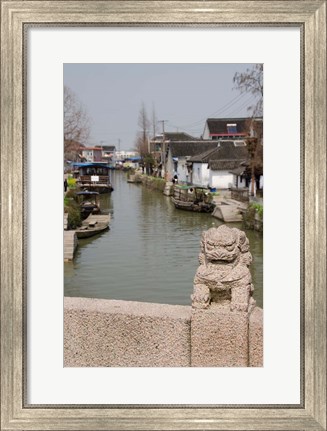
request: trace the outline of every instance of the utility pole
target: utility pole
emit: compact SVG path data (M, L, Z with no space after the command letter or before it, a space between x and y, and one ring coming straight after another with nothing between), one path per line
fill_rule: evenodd
M120 146L120 142L121 142L120 138L118 138L118 148L119 160L121 160Z
M166 176L167 176L166 167L166 155L165 138L165 122L169 121L167 120L160 120L159 123L162 123L162 132L163 136L162 151L162 155L163 155L162 159L164 171L164 178L167 179Z

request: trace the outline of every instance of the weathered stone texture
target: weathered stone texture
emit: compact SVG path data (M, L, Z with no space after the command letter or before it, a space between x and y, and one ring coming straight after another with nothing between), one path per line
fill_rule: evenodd
M163 367L168 366L173 367L190 366L190 326L191 308L186 306L169 305L123 301L81 298L65 298L64 329L65 333L64 342L64 366L69 367Z
M229 304L221 305L215 304L207 309L193 309L192 313L191 330L191 363L192 367L248 367L248 315L246 312L234 311L230 311Z
M249 367L249 314L255 306L255 302L252 296L253 288L251 274L249 269L252 259L249 249L249 242L244 232L236 228L230 228L225 225L221 225L217 228L212 228L202 233L201 246L199 257L200 265L195 275L192 300L191 339L191 366L224 367Z
M251 313L249 317L249 366L254 367L263 367L263 310L257 306Z
M251 275L249 268L252 261L252 257L249 251L249 242L244 232L236 228L230 228L225 225L222 225L217 228L212 228L202 233L199 261L200 265L195 275L194 282L194 288L192 298L192 307L195 309L206 309L210 307L212 303L223 303L229 301L231 311L248 311L255 306L255 302L252 296L253 288Z

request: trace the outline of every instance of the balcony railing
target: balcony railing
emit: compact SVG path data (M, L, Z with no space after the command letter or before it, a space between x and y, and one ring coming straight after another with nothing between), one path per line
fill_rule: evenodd
M91 179L91 175L83 175L79 177L78 182L81 184L109 184L109 176L103 175L102 176L100 175L97 176L99 180L97 181L92 181Z

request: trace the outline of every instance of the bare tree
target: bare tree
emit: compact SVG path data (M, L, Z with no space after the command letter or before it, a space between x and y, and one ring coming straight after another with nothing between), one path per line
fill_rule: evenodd
M142 101L142 104L139 112L138 123L140 130L138 133L136 140L136 146L141 156L143 156L149 152L148 145L148 131L150 123L147 115L144 103Z
M254 187L256 180L263 172L263 123L262 119L254 118L249 118L245 124L248 135L245 139L248 153L247 169L248 173L247 174L251 180L251 188L250 192L251 196L254 196Z
M157 124L157 118L156 114L155 107L154 103L152 103L152 115L151 122L153 138L156 136Z
M251 113L251 118L247 123L248 135L250 136L246 139L249 158L249 168L251 180L251 195L254 196L254 188L255 180L259 172L262 172L263 165L262 154L262 140L263 136L262 121L258 121L255 117L262 117L263 113L263 64L256 64L250 69L246 69L246 71L242 73L235 73L233 80L236 89L243 93L248 93L253 95L254 99L254 104L248 107L248 109Z
M153 126L149 121L144 103L143 101L139 112L138 123L140 129L137 134L136 138L135 145L142 158L142 162L147 174L150 175L153 173L153 169L155 165L155 160L154 160L149 148L149 130L150 124Z
M72 145L77 143L82 145L86 144L89 137L90 131L90 119L87 113L82 105L78 100L75 94L69 87L65 86L64 89L64 143L65 153L71 151Z
M233 80L236 89L243 93L248 93L253 95L255 99L255 104L247 108L252 112L253 117L263 116L263 64L256 64L250 69L246 69L246 71L242 73L235 73Z

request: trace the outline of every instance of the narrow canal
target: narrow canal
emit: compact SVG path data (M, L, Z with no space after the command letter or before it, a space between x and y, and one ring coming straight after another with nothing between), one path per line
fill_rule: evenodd
M64 263L64 291L66 296L103 298L187 305L191 304L190 296L193 289L193 280L198 264L197 258L199 253L201 232L213 226L217 226L222 223L210 215L177 210L171 202L169 197L164 196L161 192L153 191L139 184L128 184L124 172L113 171L112 178L114 189L113 194L101 196L102 209L111 213L110 230L95 237L79 241L79 246L73 263ZM251 270L255 289L254 296L258 305L262 308L263 276L263 242L262 235L253 231L246 231L250 243L253 262ZM242 228L234 223L230 226Z

